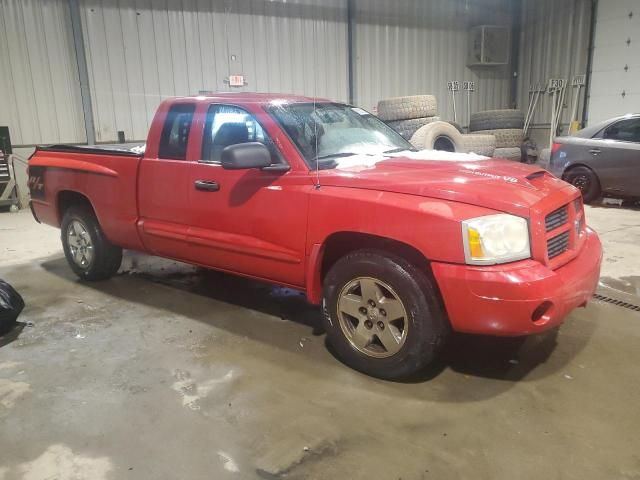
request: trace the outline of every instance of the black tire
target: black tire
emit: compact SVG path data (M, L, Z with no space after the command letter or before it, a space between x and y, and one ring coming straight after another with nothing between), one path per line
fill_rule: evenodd
M384 121L403 120L436 116L437 114L437 104L435 96L431 95L415 95L411 96L407 96L391 98L378 101L377 114L380 119Z
M421 127L426 124L440 120L440 117L435 116L433 117L425 117L413 119L403 120L393 120L385 122L385 123L401 135L405 139L409 140L416 131Z
M522 111L509 109L505 109L503 110L491 110L472 113L470 119L469 128L471 132L486 130L503 129L522 129L524 126L524 115Z
M478 155L490 157L494 156L496 141L494 135L474 134L463 134L462 137L461 146L463 151L469 153L474 153Z
M511 147L507 148L495 148L493 155L494 158L510 160L521 162L522 160L522 151L520 147Z
M577 166L571 168L564 173L563 179L580 190L582 194L584 203L589 203L600 197L601 193L601 189L598 177L592 170L587 167L581 166Z
M524 133L522 129L497 129L493 130L483 130L475 131L476 134L489 134L495 136L496 140L496 148L503 148L520 147L523 143L524 137Z
M451 121L448 121L446 122L453 126L457 129L459 133L464 134L464 131L462 127L459 123Z
M343 257L332 266L324 279L323 302L323 317L328 341L339 359L354 369L378 378L396 380L408 377L421 370L434 359L444 344L450 330L449 323L434 286L425 273L399 256L376 250L359 250ZM405 308L407 325L406 339L398 351L392 355L382 358L376 358L363 353L349 341L341 326L338 310L339 297L344 288L356 279L366 277L381 280L392 287Z
M122 259L122 249L114 245L106 238L92 209L85 206L71 206L65 211L61 226L61 238L66 259L74 273L83 280L95 281L108 279L116 273L120 267ZM68 233L70 226L75 221L80 222L90 237L93 252L91 260L84 266L78 265L74 259Z

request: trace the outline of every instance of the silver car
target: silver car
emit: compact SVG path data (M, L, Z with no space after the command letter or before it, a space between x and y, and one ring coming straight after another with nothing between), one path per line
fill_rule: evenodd
M604 194L635 199L640 198L640 114L631 114L612 119L580 130L572 136L556 137L552 146L548 169L555 175L574 185L582 191L584 202L590 202Z

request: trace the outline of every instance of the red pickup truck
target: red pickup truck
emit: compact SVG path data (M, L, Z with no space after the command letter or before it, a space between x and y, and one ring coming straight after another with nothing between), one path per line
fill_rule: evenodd
M304 290L311 304L321 304L328 338L340 358L356 369L381 378L400 378L414 373L434 358L450 331L507 336L529 335L558 325L572 309L586 304L597 286L602 252L598 236L586 225L580 191L536 167L473 155L414 150L402 137L368 112L348 105L304 97L241 93L169 99L159 105L145 145L140 148L57 146L39 147L30 160L29 172L33 214L38 221L61 228L62 245L70 267L83 280L103 280L117 273L124 249L135 250Z

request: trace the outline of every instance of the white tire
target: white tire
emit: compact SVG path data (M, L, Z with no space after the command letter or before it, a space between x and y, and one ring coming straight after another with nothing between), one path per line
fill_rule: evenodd
M522 145L524 137L524 133L522 129L496 129L494 130L483 130L472 132L476 134L487 134L495 136L496 142L496 148L520 147Z
M454 126L446 122L436 121L423 126L418 129L410 139L410 143L416 148L420 150L440 150L454 152L463 152L462 145L462 136Z
M494 155L494 151L496 148L496 139L493 135L479 134L464 134L461 139L461 147L465 153L474 153L476 154L490 157Z
M378 102L377 113L379 118L384 121L401 120L413 119L427 117L432 117L437 115L437 107L436 98L432 95L415 95L413 96L406 96L386 99Z
M412 119L402 120L397 120L387 121L386 124L392 128L400 134L405 139L409 140L416 131L422 126L435 121L439 121L440 117L435 116L433 117L425 117Z
M508 148L496 148L493 155L494 158L498 158L517 161L520 162L522 157L522 153L520 147L512 147Z

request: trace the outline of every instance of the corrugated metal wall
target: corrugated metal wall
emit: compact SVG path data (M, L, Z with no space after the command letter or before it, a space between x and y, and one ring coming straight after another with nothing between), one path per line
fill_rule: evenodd
M227 90L224 80L229 74L244 74L248 82L246 90L294 92L346 100L348 95L346 0L179 0L81 0L81 12L97 138L104 142L117 140L117 131L122 129L129 140L143 140L158 102L168 96L192 94L202 90ZM477 24L511 25L512 0L403 0L395 3L382 0L355 0L354 48L355 58L354 79L355 103L371 110L380 98L430 92L438 97L441 117L452 119L452 107L446 84L447 80L476 81L471 110L508 107L510 96L509 67L466 68L468 29ZM0 124L9 124L15 144L85 141L79 84L67 0L0 0L0 94L4 100L0 112ZM518 107L526 110L529 84L553 77L566 78L586 71L591 0L523 0L523 26L520 49ZM534 120L534 126L547 124L550 116L550 100L546 97ZM466 100L462 92L457 96L459 123L466 123Z
M591 11L591 0L523 0L519 66L518 95L518 107L526 112L529 101L529 87L537 83L546 86L549 78L563 78L570 82L575 75L586 74L590 31ZM541 96L532 123L534 128L548 128L551 117L551 96L545 93ZM565 107L562 111L561 125L565 125L569 122L574 99L574 89L570 86L565 93ZM584 93L583 88L579 102L578 119L582 116Z
M344 0L274 2L262 0L184 0L180 2L168 0L84 0L82 4L82 16L96 129L97 141L115 141L119 130L123 130L127 139L144 139L155 109L161 99L171 96L195 94L202 90L230 90L224 80L231 74L244 74L247 82L246 90L312 94L344 101L348 97L346 6Z
M356 2L356 22L354 45L357 63L354 74L355 80L355 101L364 108L372 109L381 98L415 94L435 94L438 101L440 117L453 120L452 100L447 89L447 81L475 81L476 91L471 98L471 111L509 107L510 77L508 67L486 67L482 69L466 67L468 34L468 29L473 26L483 24L511 26L511 0L435 0L431 1L409 0L390 2L383 0L363 0ZM467 124L466 97L463 92L459 92L456 98L459 123Z
M86 142L80 94L80 87L69 14L66 0L0 0L0 125L9 125L13 143L19 145L39 143Z

